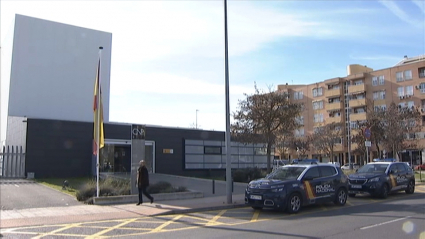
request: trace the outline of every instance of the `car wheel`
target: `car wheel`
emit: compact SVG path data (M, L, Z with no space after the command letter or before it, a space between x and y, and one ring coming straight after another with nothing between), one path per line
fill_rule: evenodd
M334 202L336 205L341 206L345 205L347 200L347 190L344 188L340 188L337 193Z
M387 184L383 184L382 189L381 187L381 192L380 196L383 200L384 199L388 197L389 189L388 185Z
M404 191L408 194L413 194L415 189L415 185L413 181L410 181L406 190Z
M349 197L355 197L356 194L348 194Z
M264 208L262 207L256 206L252 206L253 209L257 210L261 210Z
M287 209L289 213L298 213L301 207L301 199L300 195L295 193L296 194L291 194L288 201Z

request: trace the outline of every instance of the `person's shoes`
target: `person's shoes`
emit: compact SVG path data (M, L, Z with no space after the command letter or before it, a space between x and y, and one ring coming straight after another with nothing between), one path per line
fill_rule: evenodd
M140 205L141 203L140 202L135 205Z
M151 205L153 203L154 199L152 196L151 201Z

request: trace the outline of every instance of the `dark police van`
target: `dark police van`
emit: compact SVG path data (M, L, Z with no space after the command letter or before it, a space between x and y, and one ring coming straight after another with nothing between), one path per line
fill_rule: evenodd
M400 162L376 162L367 164L358 169L356 173L349 175L349 196L353 197L357 194L361 194L366 193L383 198L386 198L390 192L404 190L408 194L413 194L415 189L415 180L413 171L406 163Z
M248 185L245 192L245 203L255 209L272 208L286 210L290 213L297 213L303 205L314 204L318 204L328 202L333 202L338 205L345 205L347 199L348 187L348 179L341 170L341 169L331 164L319 164L299 165L287 165L278 168L264 178L252 181Z

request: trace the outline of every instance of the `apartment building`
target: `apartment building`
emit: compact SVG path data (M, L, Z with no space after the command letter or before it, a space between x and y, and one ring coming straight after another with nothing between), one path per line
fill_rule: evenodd
M368 104L373 104L374 109L384 109L393 102L403 107L417 106L421 108L422 115L422 125L425 125L425 55L421 56L408 58L407 56L393 67L377 70L362 65L354 64L347 66L347 76L334 78L307 85L278 85L278 91L287 92L291 101L303 104L304 110L300 119L304 126L294 131L294 137L299 137L313 134L316 127L335 122L342 123L344 127L344 135L335 147L335 156L334 160L343 163L348 163L350 156L352 162L362 162L365 156L354 154L357 145L348 140L358 126L356 122L366 120L366 113ZM416 163L422 162L422 154L425 157L425 150L423 154L421 148L403 151L401 160ZM316 153L312 148L309 153L309 158L319 158L322 162L330 161L330 159ZM423 132L411 137L421 140L420 145L425 145L425 126ZM373 145L370 149L370 160L380 157L376 149ZM292 149L287 150L289 158L297 158L297 153Z

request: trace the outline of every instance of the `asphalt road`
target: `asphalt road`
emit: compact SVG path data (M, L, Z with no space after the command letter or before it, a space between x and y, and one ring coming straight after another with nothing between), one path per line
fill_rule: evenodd
M418 188L416 193L410 196L403 193L392 195L387 199L383 200L367 197L350 198L346 206L340 207L330 204L312 206L304 208L299 214L291 214L270 210L254 210L250 208L243 208L184 214L96 221L55 225L46 225L7 229L1 232L5 238L124 238L242 238L246 239L251 238L333 238L355 239L372 238L398 239L400 238L425 239L425 187Z
M62 193L35 182L31 180L19 179L0 179L0 200L1 210L7 210L35 208L54 207L64 206L81 205L81 203L76 200L75 197Z

